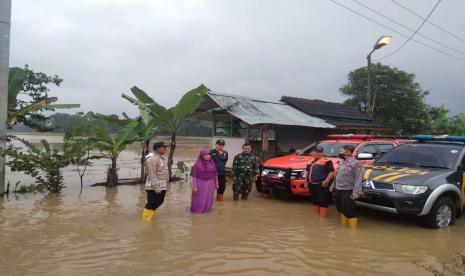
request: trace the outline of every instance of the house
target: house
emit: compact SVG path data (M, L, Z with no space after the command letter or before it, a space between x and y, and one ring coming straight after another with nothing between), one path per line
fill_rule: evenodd
M267 101L244 96L240 96L213 92L209 92L194 114L203 120L212 121L212 144L219 136L226 140L227 150L232 154L240 152L240 145L245 141L251 142L256 153L259 153L263 160L287 153L291 148L298 149L302 148L333 133L350 130L373 130L382 128L366 116L344 105L319 101L311 107L315 110L308 110L306 106L308 102L304 99L285 97L279 102ZM334 114L328 112L329 105L333 108ZM291 104L285 101L293 102Z
M322 119L331 124L335 125L338 130L345 131L349 130L352 131L363 131L367 132L377 130L386 130L386 127L379 124L375 123L373 119L369 118L367 114L362 113L347 105L339 103L329 102L313 99L314 100L287 96L282 96L281 101L311 116L314 116Z

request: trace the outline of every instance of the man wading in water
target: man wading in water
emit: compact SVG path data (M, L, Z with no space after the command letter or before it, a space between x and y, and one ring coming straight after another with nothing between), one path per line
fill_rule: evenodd
M217 198L216 196L217 201L222 201L224 192L226 187L226 164L228 160L228 152L224 150L225 141L221 139L216 141L215 148L210 151L211 157L215 164L217 172L218 181Z
M357 190L359 186L355 184L361 169L361 165L359 161L354 159L353 154L354 150L354 146L343 146L340 151L339 155L341 159L339 163L339 167L336 175L335 180L331 186L330 191L336 190L336 207L339 213L341 213L341 222L343 225L347 225L352 229L356 229L358 224L354 200L355 200L359 192Z
M167 159L165 158L166 146L163 142L156 142L153 146L155 154L150 154L147 158L146 163L147 175L147 179L145 184L145 188L147 193L147 202L145 207L143 211L143 221L150 221L156 213L156 210L161 206L164 201L167 185L168 180L169 182L169 175L167 163Z
M252 148L249 143L245 143L242 147L243 152L235 156L233 162L232 173L234 181L233 184L233 193L234 200L238 200L241 193L242 195L242 199L247 201L248 195L251 191L252 187L252 183L256 180L257 174L258 166L255 154L251 154Z
M321 218L328 218L328 209L330 200L330 195L329 188L330 184L336 173L332 161L324 157L324 150L322 147L316 146L311 155L315 158L307 164L306 173L305 186L310 189L312 202L315 206L315 211L319 214Z

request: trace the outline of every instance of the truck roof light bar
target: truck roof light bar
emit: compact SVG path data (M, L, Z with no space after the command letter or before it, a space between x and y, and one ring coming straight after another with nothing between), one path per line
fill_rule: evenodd
M420 141L438 141L457 142L464 142L465 144L465 136L459 136L441 135L417 135L412 137L412 138L417 140Z

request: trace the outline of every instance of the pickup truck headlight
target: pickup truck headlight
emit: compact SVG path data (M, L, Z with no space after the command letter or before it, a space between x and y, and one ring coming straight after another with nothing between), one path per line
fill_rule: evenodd
M407 185L394 185L396 186L396 190L403 193L408 194L414 195L421 194L426 192L428 188L427 186L423 186Z
M269 174L269 170L268 169L264 169L261 174L263 176L265 176Z
M306 175L306 170L304 169L300 169L296 170L292 170L291 173L291 179L305 179Z

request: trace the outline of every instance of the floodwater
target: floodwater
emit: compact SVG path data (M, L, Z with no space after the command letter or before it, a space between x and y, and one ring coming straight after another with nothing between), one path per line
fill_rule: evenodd
M93 182L103 181L105 164L95 164L84 179L86 183L82 194L79 198L79 182L77 174L70 169L65 170L66 187L60 196L50 196L43 194L12 195L0 201L0 275L263 275L465 275L465 269L465 219L459 219L456 225L445 230L434 230L422 228L410 219L404 219L378 212L361 211L358 230L353 231L341 226L333 206L328 220L322 220L313 213L311 206L307 201L263 196L253 191L248 201L233 202L229 184L224 202L215 203L213 212L206 214L193 214L189 213L191 188L188 182L171 183L165 202L154 221L145 224L141 219L142 209L145 203L145 193L142 185L124 186L108 189L104 187L89 187ZM135 177L138 172L138 152L134 149L123 153L120 162L120 177ZM197 149L188 149L181 146L179 152L191 161ZM9 172L8 176L12 181L23 177Z

